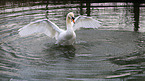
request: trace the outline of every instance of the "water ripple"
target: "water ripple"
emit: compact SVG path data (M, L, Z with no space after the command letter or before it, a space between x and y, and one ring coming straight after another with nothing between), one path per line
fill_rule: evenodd
M50 39L44 35L38 35L26 37L20 37L18 34L18 29L33 21L46 18L46 14L51 21L57 24L61 28L65 29L65 17L68 12L74 12L76 16L80 15L81 10L80 7L80 3L55 4L49 3L51 4L45 4L48 3L44 1L30 2L16 3L7 1L7 2L4 6L0 6L0 14L1 12L0 19L0 76L1 74L0 80L10 79L10 81L17 81L15 80L22 81L29 80L35 81L39 80L43 81L48 80L54 81L55 80L63 80L61 81L70 80L74 81L79 80L84 80L89 81L93 80L95 81L100 80L104 81L109 80L119 81L123 78L128 79L129 78L143 77L145 72L145 57L144 46L145 41L143 33L137 33L125 31L106 31L106 29L111 30L127 30L132 31L134 19L133 18L132 7L127 8L121 7L90 7L91 12L90 13L92 17L102 22L102 27L98 28L101 30L83 29L79 31L76 31L77 37L76 44L73 46L68 46L64 47L55 45L55 39ZM141 28L144 29L144 8L141 8ZM86 8L86 4L83 3L82 14L83 12L85 16ZM105 3L97 4L93 2L92 6L101 5ZM117 3L117 5L124 5L121 3ZM137 52L131 52L135 50ZM107 3L107 5L111 3Z

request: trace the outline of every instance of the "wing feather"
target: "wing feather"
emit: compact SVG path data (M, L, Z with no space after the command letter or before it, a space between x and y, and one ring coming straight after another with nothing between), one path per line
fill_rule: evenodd
M43 20L37 20L39 21L32 22L29 24L25 26L18 30L19 31L19 35L23 37L24 36L28 36L35 33L43 33L50 37L52 37L52 38L57 36L58 34L59 33L63 31L62 29L61 29L55 24L49 20L45 19L41 19Z
M84 28L97 28L101 26L100 23L102 23L90 17L84 16L79 16L77 17L76 17L74 26L74 30L77 30L81 28L81 27Z

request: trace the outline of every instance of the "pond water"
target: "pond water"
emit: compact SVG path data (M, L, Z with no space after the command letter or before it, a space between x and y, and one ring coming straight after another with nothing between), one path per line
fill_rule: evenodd
M81 14L85 15L86 10L85 3L84 6L81 10L80 3L76 3L72 4L72 3L63 4L53 3L49 2L49 3L37 0L37 2L29 1L23 2L16 1L14 2L4 1L3 4L1 2L0 11L0 80L3 81L129 81L131 80L144 81L145 77L145 33L143 33L145 30L145 12L144 14L145 8L140 6L140 28L138 33L133 31L134 26L133 21L134 23L132 3L128 3L127 7L90 7L90 16L99 21L100 21L102 26L97 30L91 29L83 29L76 31L77 37L76 44L72 46L55 46L55 40L51 39L44 35L36 35L25 37L20 37L18 34L18 29L33 21L46 18L46 16L60 27L65 29L65 17L68 12L74 12L76 17ZM92 3L91 6L106 5L126 5L126 3Z

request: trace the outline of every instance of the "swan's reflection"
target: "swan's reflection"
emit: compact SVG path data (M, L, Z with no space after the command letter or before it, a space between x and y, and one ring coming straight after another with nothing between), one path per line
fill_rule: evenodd
M55 45L50 45L52 46L48 46L48 48L43 51L50 53L48 54L53 57L56 56L57 58L57 56L61 57L70 58L68 59L75 57L75 50L76 50L74 46L72 45L61 46Z

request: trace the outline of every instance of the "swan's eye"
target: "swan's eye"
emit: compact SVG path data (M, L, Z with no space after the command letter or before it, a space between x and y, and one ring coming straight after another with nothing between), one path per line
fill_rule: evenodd
M74 16L73 18L72 16L72 20L75 20Z

